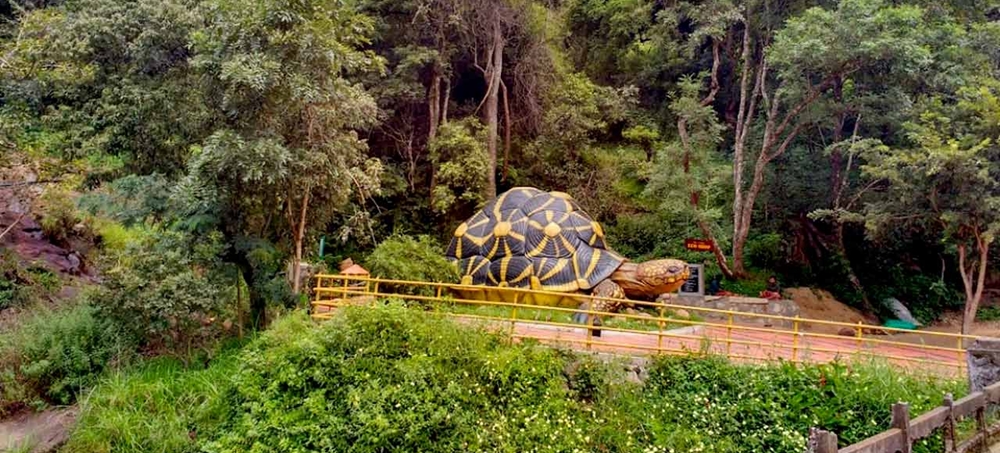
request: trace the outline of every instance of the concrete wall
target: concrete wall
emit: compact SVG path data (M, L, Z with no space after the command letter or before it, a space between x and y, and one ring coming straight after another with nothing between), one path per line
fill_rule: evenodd
M734 311L757 314L791 317L799 316L800 310L795 301L787 300L770 300L761 298L730 296L723 297L707 296L703 297L687 296L675 297L664 302L676 305L681 305L696 308L703 308ZM792 321L776 320L758 317L736 315L733 322L747 323L771 327L792 327ZM729 317L725 314L694 310L691 310L691 314L699 316L707 320L716 321L727 321Z

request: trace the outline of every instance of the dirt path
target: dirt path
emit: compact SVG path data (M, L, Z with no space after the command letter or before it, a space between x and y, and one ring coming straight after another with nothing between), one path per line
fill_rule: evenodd
M34 453L43 453L53 451L64 443L68 438L69 433L75 423L78 412L76 407L55 409L39 413L25 413L0 422L0 451L30 451ZM30 450L22 450L30 447Z
M555 326L526 322L517 322L513 327L512 335L516 338L532 338L544 343L565 345L577 349L634 354L652 353L658 349L668 352L680 353L704 351L716 354L727 355L736 360L754 362L784 360L821 363L850 358L858 355L879 357L898 367L948 374L963 372L964 358L953 352L879 343L877 339L867 338L859 345L857 338L819 338L779 332L729 331L724 327L698 326L666 331L661 338L656 332L642 333L603 331L601 337L592 337L588 349L586 329Z

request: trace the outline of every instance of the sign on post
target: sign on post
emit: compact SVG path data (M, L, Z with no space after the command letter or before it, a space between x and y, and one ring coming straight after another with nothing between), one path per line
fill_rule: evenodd
M689 277L679 289L678 294L682 296L704 296L704 286L703 265L697 264L689 264L690 273Z
M694 251L713 251L713 245L712 241L706 239L702 239L686 238L684 244L686 249Z

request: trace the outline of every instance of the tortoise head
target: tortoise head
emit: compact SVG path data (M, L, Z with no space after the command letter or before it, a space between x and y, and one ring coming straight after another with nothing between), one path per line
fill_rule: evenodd
M679 289L690 275L690 270L686 262L674 259L661 259L644 262L639 264L636 271L636 279L647 286L653 289L654 294L672 293Z

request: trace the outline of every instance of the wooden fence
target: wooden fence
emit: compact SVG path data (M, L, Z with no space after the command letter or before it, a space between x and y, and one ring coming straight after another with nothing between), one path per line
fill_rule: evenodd
M987 411L1000 403L1000 383L996 383L956 401L949 395L945 397L943 405L927 412L911 420L907 403L897 403L892 406L892 428L860 442L838 450L837 434L815 428L810 431L808 453L910 453L914 442L931 436L941 429L943 441L942 451L948 453L983 452L989 451L990 439L1000 431L1000 422L987 426ZM956 423L971 417L975 420L975 434L967 439L957 442Z

